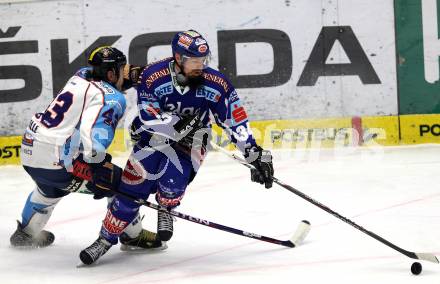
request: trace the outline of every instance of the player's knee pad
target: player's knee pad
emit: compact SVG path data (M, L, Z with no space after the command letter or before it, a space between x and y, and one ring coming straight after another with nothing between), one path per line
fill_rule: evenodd
M61 197L57 198L52 198L44 196L37 187L28 197L22 212L22 224L24 231L32 235L39 233L43 228L46 224L50 217L56 205L61 199Z
M179 205L184 195L186 187L186 184L181 184L177 183L174 179L170 178L163 181L159 181L157 189L156 198L157 202L162 206L169 207L175 207Z
M109 209L116 212L120 212L122 214L126 214L135 216L139 210L140 205L132 200L119 196L115 196L111 201L109 205Z
M127 185L129 186L133 186L142 185L146 180L146 176L147 174L141 162L137 161L135 157L134 158L132 153L132 155L127 162L123 172L121 178L122 183Z

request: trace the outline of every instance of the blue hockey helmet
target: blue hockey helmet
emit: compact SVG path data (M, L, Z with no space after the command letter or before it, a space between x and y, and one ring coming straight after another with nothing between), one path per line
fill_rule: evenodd
M204 57L210 55L210 51L209 46L206 40L199 33L194 30L189 30L187 31L179 32L175 34L171 43L172 47L173 57L177 53L184 56L193 57Z

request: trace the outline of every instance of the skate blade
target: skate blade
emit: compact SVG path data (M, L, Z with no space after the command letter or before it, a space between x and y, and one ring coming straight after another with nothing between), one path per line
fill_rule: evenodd
M88 265L83 263L84 262L80 261L79 262L76 266L76 268L87 268L94 267L98 265L99 265L101 259L99 259L97 260L91 264Z
M36 250L45 248L51 246L51 245L44 246L32 244L28 245L12 245L12 243L9 247L13 249L22 250Z
M76 268L85 268L90 267L95 265L95 263L91 264L92 265L87 265L80 261L76 266Z
M142 248L135 246L133 246L122 244L121 243L120 250L123 251L138 253L144 253L161 251L167 249L168 247L166 242L162 242L162 245L159 247L146 248Z

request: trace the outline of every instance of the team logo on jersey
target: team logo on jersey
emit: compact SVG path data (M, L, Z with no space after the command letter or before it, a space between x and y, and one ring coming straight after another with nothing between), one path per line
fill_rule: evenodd
M161 110L159 103L155 102L151 103L147 103L143 102L142 104L146 112L151 116L155 116L159 114Z
M196 38L195 43L195 45L199 46L200 45L208 43L205 41L207 40L203 40L205 39L198 37L200 38Z
M221 96L220 92L218 90L205 86L201 86L203 87L199 87L196 91L196 97L203 97L210 101L214 102L218 102Z
M124 170L121 180L125 183L131 185L136 185L140 184L145 181L146 174L142 164L137 161L132 160L134 159L129 159Z
M207 45L203 44L204 45L200 45L198 48L198 51L201 53L207 52L205 51L208 49Z
M185 48L186 49L188 49L191 44L193 41L194 40L190 37L184 34L181 34L178 41L178 45L179 45Z
M232 125L234 126L238 124L247 119L247 115L244 108L241 105L241 103L238 99L237 101L231 104L232 118Z
M26 132L25 133L22 138L22 144L28 146L32 147L33 145L33 141L34 141L33 137L30 133Z
M173 93L173 86L172 82L168 82L166 83L161 85L155 89L154 88L154 93L159 99L163 97L164 95L168 95L172 93Z

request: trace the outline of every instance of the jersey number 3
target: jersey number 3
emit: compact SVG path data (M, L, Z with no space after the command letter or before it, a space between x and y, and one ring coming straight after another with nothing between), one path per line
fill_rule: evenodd
M48 128L52 128L58 126L62 122L64 118L64 114L68 111L73 102L73 94L69 92L65 92L57 96L55 100L51 104L43 114L41 119L41 123Z

